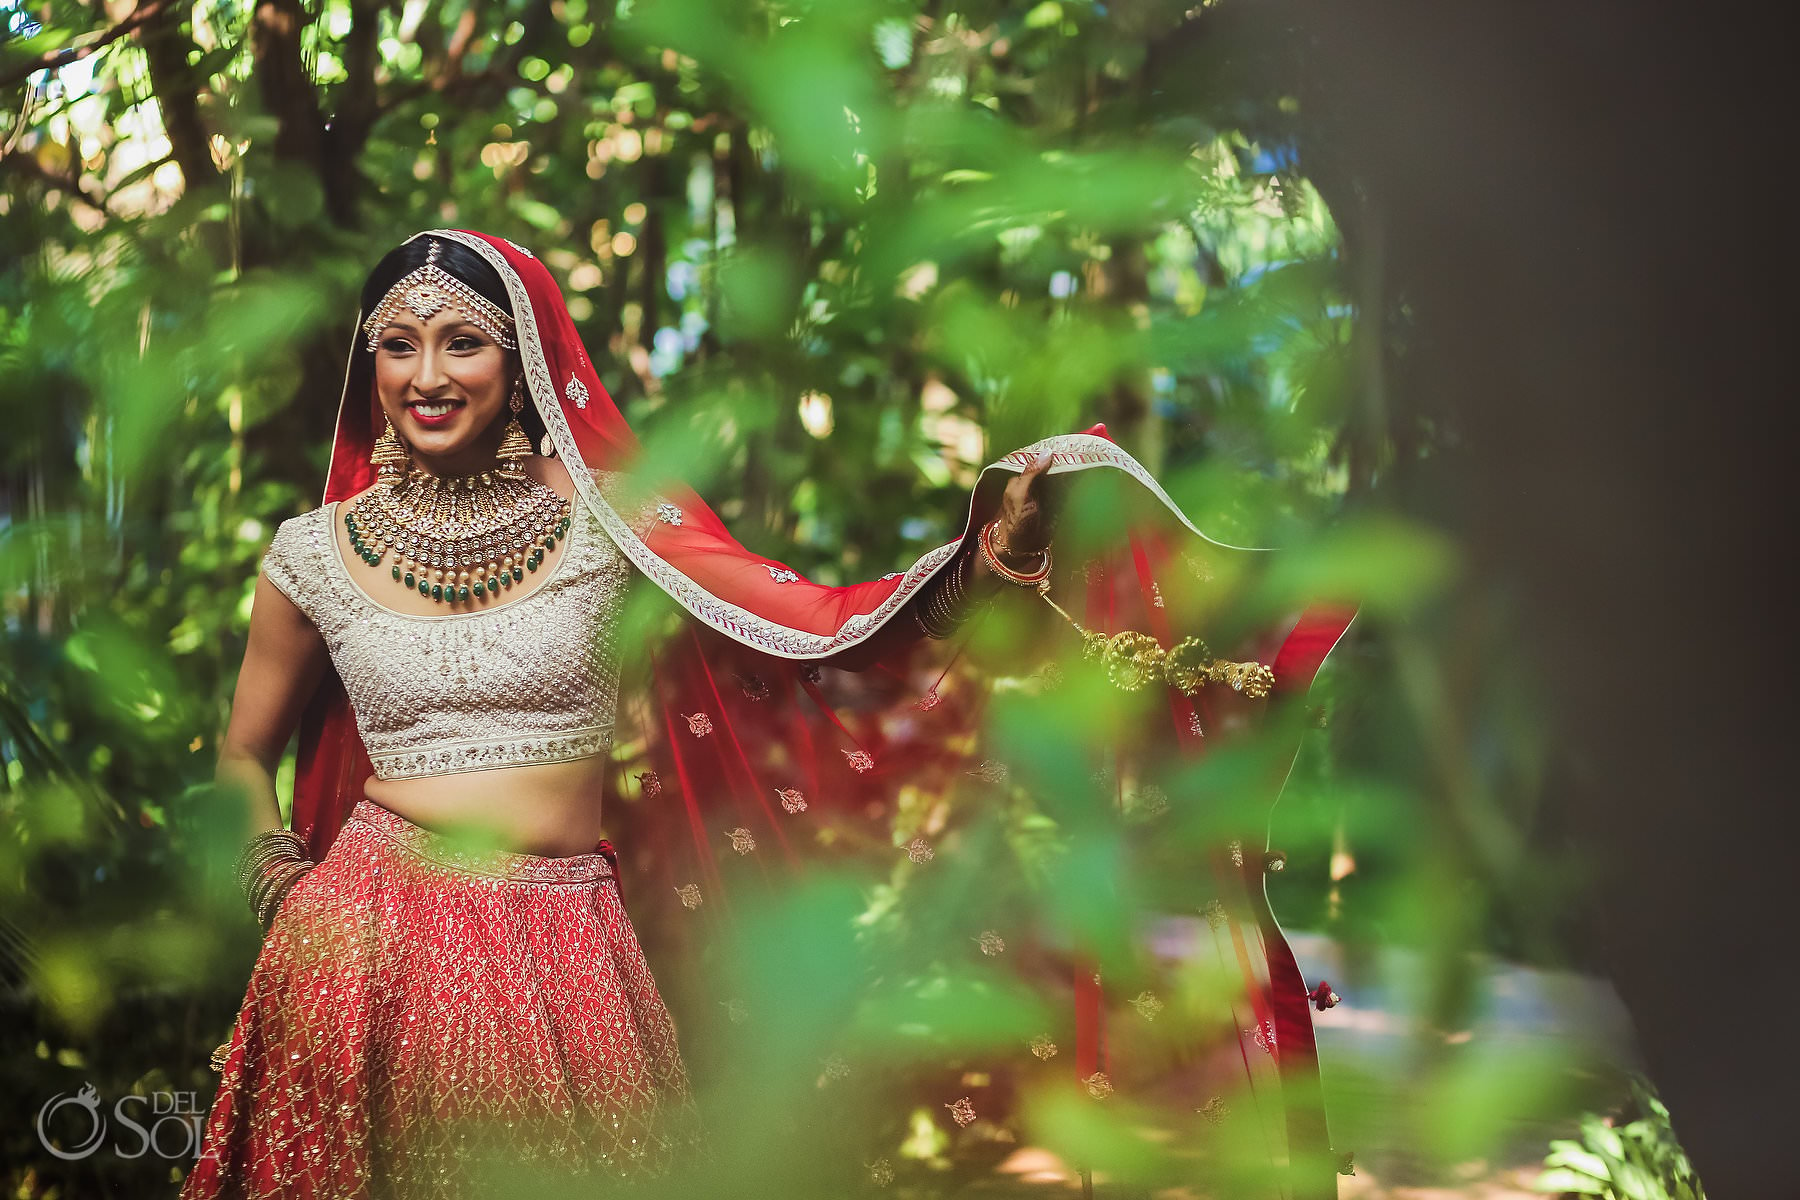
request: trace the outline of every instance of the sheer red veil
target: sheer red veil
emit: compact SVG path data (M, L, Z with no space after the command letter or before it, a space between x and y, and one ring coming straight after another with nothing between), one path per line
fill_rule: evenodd
M735 804L733 822L758 821L776 847L789 850L774 805L790 801L782 792L849 794L878 768L881 748L833 714L818 670L853 661L861 667L905 652L920 636L907 607L995 510L1006 480L1049 451L1052 477L1114 471L1139 484L1165 516L1165 537L1137 538L1122 530L1116 570L1087 573L1087 614L1105 633L1141 619L1165 646L1175 639L1155 574L1188 537L1220 553L1241 550L1209 538L1189 520L1148 472L1097 428L1024 446L984 468L971 495L963 534L890 576L846 586L819 585L739 544L701 497L675 482L630 480L639 443L598 377L551 273L530 252L502 238L453 229L416 235L456 242L480 255L498 274L509 296L529 396L584 505L632 565L684 610L699 635L729 652L666 658L650 707L664 744L660 748L695 838L697 882L709 886L718 880L711 847L720 831L707 805ZM1264 897L1259 842L1220 852L1223 911L1214 933L1244 972L1251 1022L1242 1022L1246 1074L1280 1089L1295 1197L1336 1194L1314 1056L1309 990ZM327 851L372 771L336 675L323 682L303 721L292 821L317 858ZM382 418L368 371L357 369L354 348L332 450L324 502L347 500L376 482L369 456ZM1350 622L1353 608L1332 604L1307 610L1262 644L1280 699L1301 697ZM1091 1076L1106 1061L1099 988L1090 971L1077 976L1077 1075ZM761 735L794 739L794 778L769 780L746 752L730 710L749 706ZM1196 753L1206 704L1170 690L1171 738ZM824 738L783 713L790 700L826 716ZM1130 592L1137 600L1128 614L1115 599ZM933 693L917 698L920 710L936 704Z

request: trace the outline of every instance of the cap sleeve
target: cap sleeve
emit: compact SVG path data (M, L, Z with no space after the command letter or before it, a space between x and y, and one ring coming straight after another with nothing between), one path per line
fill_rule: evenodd
M324 510L320 509L282 522L262 560L262 569L267 579L317 625L323 601L322 591L324 575L319 558L321 532L329 532L322 519Z

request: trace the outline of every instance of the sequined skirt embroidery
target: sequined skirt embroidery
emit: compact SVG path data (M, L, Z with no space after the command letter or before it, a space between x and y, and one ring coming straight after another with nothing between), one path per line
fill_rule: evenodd
M504 1194L509 1178L641 1176L663 1173L694 1143L696 1126L675 1032L621 903L610 860L598 853L555 859L465 852L365 800L356 810L327 857L285 900L261 952L232 1036L199 1162L183 1190L183 1197L388 1197Z

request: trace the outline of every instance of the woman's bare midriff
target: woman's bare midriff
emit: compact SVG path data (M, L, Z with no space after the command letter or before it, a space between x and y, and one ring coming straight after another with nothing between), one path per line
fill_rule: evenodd
M425 829L468 838L473 843L509 852L558 857L591 852L603 836L602 787L608 760L601 756L569 762L530 765L399 780L370 779L364 790L369 800Z

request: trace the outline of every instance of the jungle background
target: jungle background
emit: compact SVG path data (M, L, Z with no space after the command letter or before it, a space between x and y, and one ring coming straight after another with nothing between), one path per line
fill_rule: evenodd
M5 1186L20 1197L173 1194L169 1159L49 1156L32 1125L45 1100L90 1082L105 1096L212 1088L204 1063L239 1000L256 935L218 878L205 789L244 637L255 565L276 524L316 503L360 276L383 249L422 227L482 228L532 248L557 276L608 389L652 442L690 448L710 496L744 541L826 582L892 571L954 532L975 469L1009 447L1102 421L1210 530L1284 552L1365 609L1319 692L1319 716L1275 820L1291 864L1272 896L1285 924L1314 938L1348 1003L1320 1018L1328 1105L1342 1145L1364 1147L1345 1194L1503 1193L1532 1184L1559 1137L1549 1190L1676 1196L1691 1176L1652 1100L1624 1084L1640 1064L1614 1008L1624 999L1683 1130L1702 1129L1708 1179L1755 1162L1754 1123L1715 1105L1727 1080L1683 1055L1709 1024L1698 932L1727 898L1698 867L1736 853L1687 812L1731 808L1679 748L1730 728L1723 706L1667 726L1649 656L1595 648L1593 632L1666 647L1673 609L1696 596L1664 575L1716 543L1652 530L1748 532L1702 516L1737 495L1704 470L1667 505L1694 431L1643 419L1661 386L1692 381L1643 297L1658 292L1633 233L1698 198L1660 176L1624 214L1602 181L1637 177L1635 103L1688 130L1648 88L1580 89L1596 24L1559 31L1562 58L1502 24L1443 25L1400 5L1367 27L1304 5L911 0L140 3L0 7L0 192L4 647L0 660L0 935ZM1102 1145L1135 1187L1165 1168L1131 1117L1020 1106L961 1130L939 1104L1008 1072L1029 998L975 979L966 948L923 952L909 1002L861 1011L927 1052L827 1083L860 1096L828 1143L909 1195L1076 1187L1069 1164ZM855 898L894 937L948 939L944 892L871 868ZM772 939L839 922L844 895L826 889L768 920ZM1521 987L1564 1016L1509 1040L1504 993ZM883 813L900 845L924 805L980 822L960 792ZM739 1164L746 1187L782 1178L778 1150ZM789 1108L782 1138L820 1118L817 1097ZM920 1000L934 989L968 999L959 1022ZM1021 793L1010 821L1053 821ZM1017 845L1007 869L1043 867ZM734 1136L768 1134L764 1112Z

